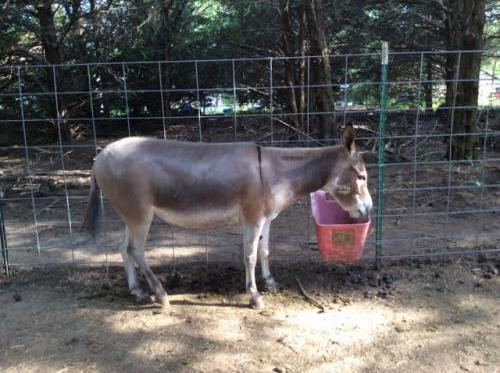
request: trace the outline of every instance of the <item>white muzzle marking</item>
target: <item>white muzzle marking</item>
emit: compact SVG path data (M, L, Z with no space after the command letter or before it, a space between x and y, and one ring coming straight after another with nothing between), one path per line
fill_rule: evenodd
M369 194L362 199L358 197L356 197L357 202L355 206L349 211L349 215L353 218L358 218L366 216L368 216L373 206L373 203L370 195Z

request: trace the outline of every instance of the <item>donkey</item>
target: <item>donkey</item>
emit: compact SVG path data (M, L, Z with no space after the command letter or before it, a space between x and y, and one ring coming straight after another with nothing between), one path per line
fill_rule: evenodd
M136 265L144 275L150 288L154 292L156 301L165 306L169 304L167 293L145 260L144 247L152 219L155 214L168 223L185 228L213 228L224 224L239 223L243 228L244 261L246 270L246 291L251 294L250 307L257 309L264 308L264 303L256 285L255 270L258 252L260 259L262 276L268 289L273 290L277 287L269 267L269 235L271 222L287 207L301 197L321 189L333 196L342 208L355 218L368 215L372 207L372 200L367 187L367 173L361 155L356 148L353 125L347 125L342 134L342 145L313 148L287 148L261 147L252 143L194 143L135 137L126 138L109 144L96 158L92 169L89 199L84 225L94 236L98 224L99 206L99 187L125 223L125 237L121 249L130 293L141 301L150 301L150 297L139 285L136 273Z

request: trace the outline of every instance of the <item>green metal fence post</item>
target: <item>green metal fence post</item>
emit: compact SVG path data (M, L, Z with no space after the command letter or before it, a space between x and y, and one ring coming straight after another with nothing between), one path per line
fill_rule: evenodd
M380 266L382 251L382 221L384 189L384 167L385 129L386 117L387 95L387 88L386 84L387 80L388 62L388 43L383 41L382 45L381 68L381 86L380 109L378 133L378 165L377 188L377 201L376 224L376 268Z
M8 251L6 235L4 218L2 206L2 199L4 198L3 191L0 190L0 249L2 253L5 277L10 278L9 260L8 255Z

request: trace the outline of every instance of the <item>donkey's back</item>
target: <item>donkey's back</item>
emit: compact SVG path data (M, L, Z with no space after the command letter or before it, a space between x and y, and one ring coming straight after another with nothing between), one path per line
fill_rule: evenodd
M258 158L256 145L246 143L206 144L131 137L109 144L99 155L94 164L93 172L97 183L112 205L126 222L144 218L154 213L169 223L190 228L207 228L240 220L243 207L255 200L260 191Z

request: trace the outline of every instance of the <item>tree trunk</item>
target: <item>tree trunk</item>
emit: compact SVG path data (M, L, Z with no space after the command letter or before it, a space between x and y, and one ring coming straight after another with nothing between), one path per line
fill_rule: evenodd
M306 111L306 98L305 94L306 72L306 63L307 41L306 34L307 36L307 20L305 10L302 3L299 11L300 21L299 53L300 58L298 66L297 78L299 87L296 94L297 104L298 109L301 114L299 118L300 128L305 133L305 125L304 127L305 118L304 114Z
M49 64L59 64L61 61L58 46L58 42L54 19L54 15L51 8L52 0L43 0L38 3L36 7L36 14L39 21L41 32L41 38L42 46L44 50L45 58Z
M164 46L163 53L163 59L168 62L171 58L171 11L173 0L165 0L162 9L163 13L162 24ZM163 85L163 89L166 90L170 89L172 84L172 65L168 63L162 65L162 72L164 80ZM170 92L166 91L161 93L164 95L164 111L166 116L169 117L172 115L171 106L171 96Z
M290 57L294 55L293 39L294 37L292 27L291 25L290 4L289 0L281 0L280 3L282 30L282 36L283 48L285 55ZM285 74L286 84L291 88L287 90L288 105L291 113L292 113L291 120L292 125L296 128L298 127L298 118L297 114L298 112L296 95L294 85L295 87L295 60L291 59L287 59L285 62ZM289 134L296 137L297 132Z
M53 65L60 64L61 60L57 35L54 19L54 14L52 11L52 0L42 0L36 6L36 13L40 26L41 38L42 46L44 50L45 58L48 64ZM62 95L52 95L53 99L53 104L51 107L50 117L59 119L61 135L61 141L67 142L71 142L71 133L69 125L66 120L68 113L66 101ZM61 91L62 87L60 83L64 80L59 76L54 76L54 69L49 68L47 74L47 87L49 92L55 93L57 86L57 91Z
M94 55L95 61L99 62L100 60L100 39L98 36L98 16L96 8L96 0L90 0L89 2L90 12L91 36L94 46Z
M426 112L430 113L431 111L432 113L433 98L432 94L433 86L432 81L433 77L432 68L432 60L430 56L427 57L426 66L426 72L425 79L428 82L424 84L425 104Z
M331 84L331 67L329 57L330 52L326 40L321 0L304 0L303 2L306 11L308 28L308 35L310 43L310 53L321 57L312 60L311 68L314 79L314 84ZM330 113L334 111L334 103L332 87L322 87L317 89L316 100L317 109L319 112ZM337 132L335 122L335 118L333 114L324 114L319 116L319 130L321 138L337 138Z
M449 110L449 122L452 133L471 133L476 132L477 111L479 88L479 80L481 57L481 53L461 53L458 66L458 56L450 55L448 63L448 69L453 68L451 73L447 74L447 78L451 76L455 77L459 80L473 80L471 81L460 81L456 83L447 83L447 103L450 108L455 102L455 107L474 107L472 108ZM480 50L483 46L483 32L485 20L485 0L452 0L448 12L450 37L452 48L459 50ZM477 137L470 135L450 136L449 145L452 153L447 155L452 159L467 159L474 156L474 147L477 142Z

